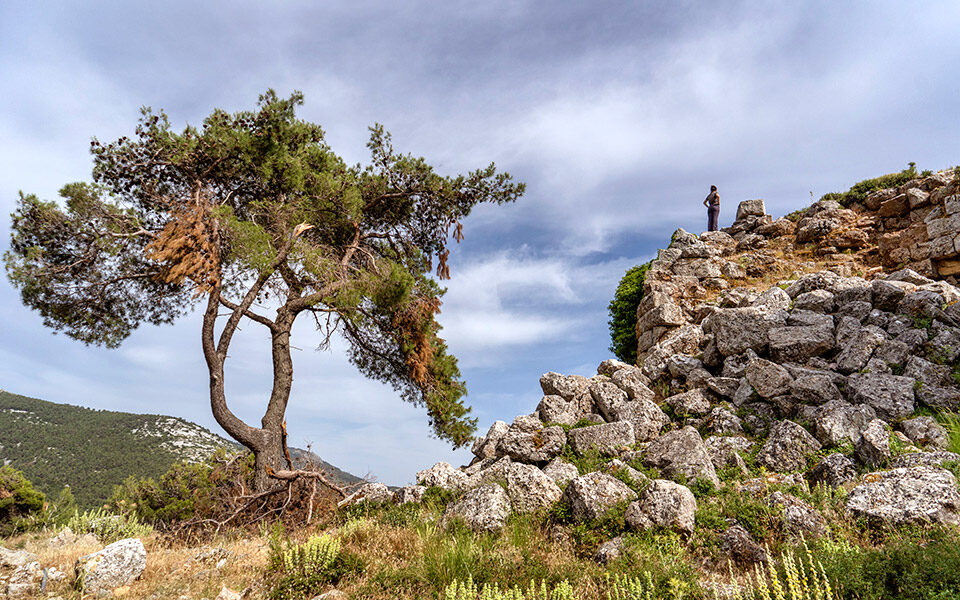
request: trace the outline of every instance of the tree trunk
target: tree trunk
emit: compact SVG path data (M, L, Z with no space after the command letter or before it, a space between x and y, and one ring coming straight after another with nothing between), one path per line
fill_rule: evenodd
M205 314L202 335L204 353L210 375L210 387L211 409L216 420L228 434L251 451L255 456L254 492L264 492L275 486L277 481L270 477L269 472L287 469L284 441L284 416L292 386L293 370L289 339L295 315L281 307L277 320L272 326L273 384L269 403L258 429L245 423L230 410L226 402L224 384L224 366L233 326L229 321L217 346L214 342L215 324L219 305L218 290L211 294Z

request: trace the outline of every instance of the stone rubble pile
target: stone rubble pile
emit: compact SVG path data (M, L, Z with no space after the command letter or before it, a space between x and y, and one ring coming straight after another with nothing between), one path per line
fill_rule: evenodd
M762 199L741 203L733 227L696 236L678 229L669 246L651 263L637 315L638 361L635 366L612 359L601 362L594 377L546 373L539 379L543 394L533 413L494 423L473 445L474 461L460 469L442 462L416 474L417 484L393 492L393 502L418 502L432 485L462 494L447 507L444 521L459 519L478 531L501 529L510 514L535 511L561 504L573 520L596 520L617 504L626 504L625 521L633 529L664 528L691 533L697 504L692 485L734 485L738 493L755 495L777 510L785 535L817 537L829 531L825 518L800 499L768 487L822 485L848 488L848 513L891 522L960 522L960 496L954 475L942 466L960 457L947 451L948 433L929 413L917 415L918 409L955 411L960 405L960 290L947 280L930 278L907 268L884 273L879 266L854 277L839 259L830 270L811 271L773 284L747 286L748 278L761 278L774 256L763 252L773 239L792 236L798 243L817 242L827 254L867 247L872 241L861 233L876 224L876 217L829 202L817 202L795 222L766 215ZM733 522L722 541L736 560L763 561L766 554ZM722 483L718 471L750 476L745 456L755 459L763 477ZM350 501L387 498L387 490L367 485ZM608 560L620 547L613 539L598 552L598 560ZM594 471L582 472L570 462L601 465ZM944 191L929 196L954 202ZM861 255L877 258L875 246Z

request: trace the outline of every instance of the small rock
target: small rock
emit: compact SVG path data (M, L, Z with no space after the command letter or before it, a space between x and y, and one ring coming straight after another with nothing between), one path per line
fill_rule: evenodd
M856 469L852 460L841 453L834 453L827 456L816 465L811 471L809 477L812 484L822 484L834 488L838 487L856 478Z
M861 432L861 436L855 445L855 454L858 460L864 465L874 467L882 464L892 456L889 443L890 433L889 426L883 421L879 419L874 419L867 424Z
M235 591L230 589L225 586L222 586L220 591L215 600L241 600L243 596L241 592Z
M594 556L594 560L603 565L608 565L620 557L622 553L624 541L622 535L602 543L598 548Z
M927 416L922 416L900 422L900 426L903 431L912 442L922 446L929 446L942 449L947 447L949 443L949 436L947 430L936 421L933 417Z
M745 528L738 524L734 524L721 535L721 550L735 562L742 566L751 566L758 563L766 563L768 559L767 554L763 547L756 543Z

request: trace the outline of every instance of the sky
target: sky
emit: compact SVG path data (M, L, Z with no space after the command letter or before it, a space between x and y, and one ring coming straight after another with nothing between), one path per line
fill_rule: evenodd
M739 200L764 197L768 212L778 217L865 178L902 169L912 160L921 169L942 169L960 163L960 2L613 2L609 1L281 2L57 2L5 0L0 9L0 249L9 248L9 219L20 190L54 200L62 184L90 179L89 140L110 141L133 132L142 105L165 110L175 126L198 125L213 109L248 110L268 87L285 96L298 89L306 96L298 116L323 125L329 145L349 163L366 162L368 126L382 122L399 150L424 157L445 175L495 164L527 184L527 194L513 205L480 207L464 221L465 240L451 254L441 333L460 363L481 435L492 422L532 412L542 396L538 380L545 371L590 375L610 355L606 308L624 271L655 256L678 226L698 233L706 227L702 200L713 183L722 195L721 227L731 223ZM0 388L23 395L96 408L181 416L223 434L209 411L208 378L200 347L199 313L188 315L170 327L141 326L118 350L90 347L47 330L4 277L0 279ZM463 465L471 455L431 436L424 411L401 401L392 389L365 379L346 361L342 343L318 352L318 335L304 321L294 329L294 386L287 415L290 444L311 449L340 468L396 485L414 482L415 472L441 460ZM271 385L268 339L249 324L234 342L226 372L229 404L247 422L259 423Z

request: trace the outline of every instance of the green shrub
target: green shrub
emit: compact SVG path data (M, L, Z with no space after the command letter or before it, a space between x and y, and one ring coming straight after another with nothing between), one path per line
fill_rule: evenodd
M252 486L253 454L230 455L224 450L220 450L203 463L177 462L157 480L132 476L114 488L109 504L118 512L132 511L142 520L158 526L184 522L199 517L217 520L224 514L233 513L232 503L235 497L244 493L238 482L243 482L247 490Z
M45 498L43 493L35 489L30 481L24 477L21 472L9 466L2 466L0 470L0 535L7 536L33 528L38 518L43 514Z
M840 193L827 193L820 200L835 200L845 207L853 203L861 203L865 200L867 193L876 190L896 187L916 178L918 174L915 163L910 162L907 168L897 173L886 174L878 177L861 181L852 186L848 191Z
M78 512L67 522L67 526L78 535L90 533L95 535L102 543L110 543L122 539L149 535L154 530L151 526L140 522L136 514L130 513L112 513L104 509L97 509L92 511Z
M637 360L637 339L636 335L637 315L637 307L643 297L643 288L645 276L650 267L651 262L628 269L618 285L613 298L608 306L610 317L608 324L611 337L611 345L609 349L619 359L630 364L635 364Z

